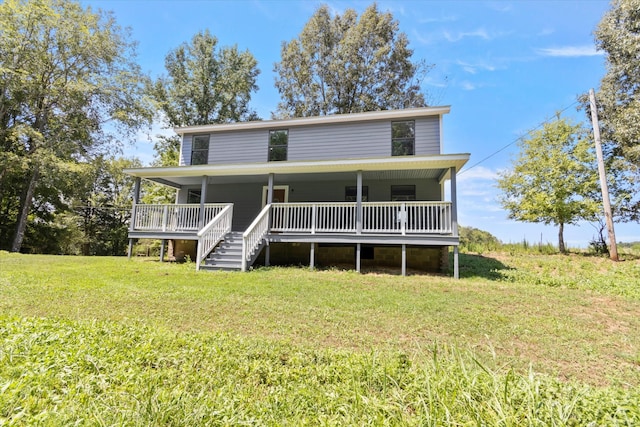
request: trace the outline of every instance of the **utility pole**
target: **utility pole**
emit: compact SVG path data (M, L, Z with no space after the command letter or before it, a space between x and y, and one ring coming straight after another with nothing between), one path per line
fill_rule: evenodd
M593 128L598 166L603 202L605 218L610 242L610 258L614 261L619 261L613 221L607 182L603 158L597 109L594 90L590 89L589 93L590 99L590 106Z

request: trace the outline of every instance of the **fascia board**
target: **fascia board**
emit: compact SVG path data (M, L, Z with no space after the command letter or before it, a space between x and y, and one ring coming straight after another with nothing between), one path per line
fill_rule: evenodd
M216 124L195 126L177 127L173 129L179 135L198 133L209 133L233 131L263 129L286 128L302 126L332 124L369 121L406 119L421 117L438 116L449 113L451 106L442 106L394 110L387 110L361 113L345 114L339 114L324 116L319 116L278 120L273 120L242 122L225 124Z
M466 164L470 156L468 153L453 154L429 156L411 156L391 158L352 159L321 161L296 161L217 165L180 166L174 167L129 168L123 171L132 176L145 178L212 176L228 176L274 174L309 173L323 173L361 171L403 170L418 169L435 169L455 167L458 171Z

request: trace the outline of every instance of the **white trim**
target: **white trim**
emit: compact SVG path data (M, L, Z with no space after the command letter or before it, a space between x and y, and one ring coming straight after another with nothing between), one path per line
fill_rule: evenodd
M222 132L235 130L260 129L269 129L277 127L291 127L322 124L345 123L363 121L413 119L418 117L435 116L441 116L450 112L450 106L437 106L430 107L394 110L375 111L371 112L347 114L337 114L325 116L320 116L300 118L294 118L279 120L273 120L255 121L235 123L180 127L174 128L175 132L180 135L195 133Z
M276 190L285 190L285 200L280 202L287 203L288 203L289 199L289 185L275 185L273 186L274 194ZM266 205L266 199L268 188L268 186L263 186L262 197L262 207L263 209Z
M359 159L308 161L290 161L236 164L186 166L133 168L124 169L124 172L134 177L151 178L191 177L206 175L210 177L223 176L266 175L272 173L276 174L349 172L364 171L404 170L423 169L443 169L455 166L458 171L468 162L470 154L466 153L454 154L423 156L405 156Z
M439 117L439 135L440 151L438 152L443 153L444 151L444 146L443 148L444 143L443 126L443 117L442 113Z

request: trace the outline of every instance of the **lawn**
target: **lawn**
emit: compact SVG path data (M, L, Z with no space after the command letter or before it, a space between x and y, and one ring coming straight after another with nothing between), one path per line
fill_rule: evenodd
M57 425L71 423L149 425L238 424L426 424L581 425L589 423L631 425L640 423L640 276L640 262L634 257L619 263L584 255L461 254L461 280L435 276L407 276L283 268L258 269L249 273L195 272L192 265L163 264L150 259L94 258L0 254L0 423Z

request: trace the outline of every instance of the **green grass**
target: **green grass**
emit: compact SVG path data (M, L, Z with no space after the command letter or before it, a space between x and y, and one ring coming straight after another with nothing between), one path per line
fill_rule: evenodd
M113 425L276 424L564 425L609 424L632 425L640 423L640 266L637 259L615 264L601 258L578 256L461 255L462 280L430 276L359 275L353 272L274 268L245 273L196 273L191 265L162 264L146 259L29 256L0 253L0 425L67 424Z

